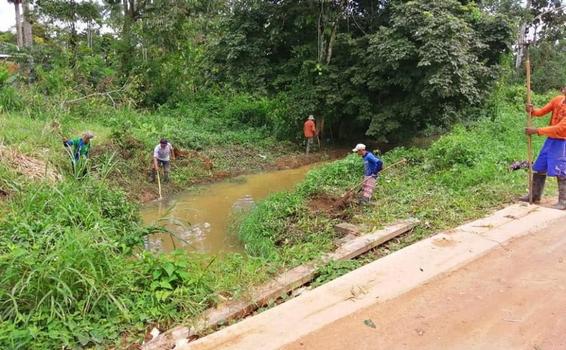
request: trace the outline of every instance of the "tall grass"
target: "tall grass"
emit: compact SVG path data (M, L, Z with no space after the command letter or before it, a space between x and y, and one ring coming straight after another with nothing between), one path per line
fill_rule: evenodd
M165 328L173 322L193 317L217 302L220 295L242 295L251 283L266 278L268 270L259 259L244 259L239 255L231 255L221 260L210 256L178 252L168 255L155 255L143 250L143 237L153 230L140 225L137 206L129 202L124 193L91 175L76 180L70 178L55 185L41 183L25 184L11 194L10 200L0 204L0 333L0 349L38 349L90 347L114 344L120 348L144 338L140 334L148 324L160 323Z

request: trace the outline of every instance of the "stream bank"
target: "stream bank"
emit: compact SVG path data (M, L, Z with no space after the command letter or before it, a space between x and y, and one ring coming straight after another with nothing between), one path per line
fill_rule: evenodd
M153 251L168 252L178 248L190 251L197 251L211 254L231 252L243 252L244 248L238 239L236 234L230 230L230 226L239 215L243 215L261 200L273 193L290 190L303 179L306 173L318 163L314 163L295 168L264 172L243 176L239 176L219 182L198 186L189 190L175 194L160 201L155 201L145 204L140 212L145 225L160 226L165 228L170 232L151 235L148 242L148 248ZM301 159L317 159L314 157L306 158Z

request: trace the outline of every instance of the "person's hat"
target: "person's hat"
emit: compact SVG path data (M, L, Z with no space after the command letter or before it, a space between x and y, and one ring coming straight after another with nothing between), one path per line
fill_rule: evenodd
M367 147L363 144L357 144L353 150L353 152L356 152L361 150L365 150L366 148Z
M308 118L308 120L314 120L315 119L313 115L309 115Z
M160 144L168 144L168 140L164 138L163 137L160 141Z
M83 133L83 137L87 139L91 139L95 136L93 132L89 131L87 131Z

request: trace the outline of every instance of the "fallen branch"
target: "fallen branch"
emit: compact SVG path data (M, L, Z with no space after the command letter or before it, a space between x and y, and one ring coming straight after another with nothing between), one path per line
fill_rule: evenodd
M66 104L70 104L78 102L92 97L99 96L106 96L112 101L114 108L116 105L115 101L110 94L120 92L125 90L126 86L127 85L125 85L118 89L105 92L98 92L94 93L78 98L70 100L66 100L62 101L60 106L62 110Z

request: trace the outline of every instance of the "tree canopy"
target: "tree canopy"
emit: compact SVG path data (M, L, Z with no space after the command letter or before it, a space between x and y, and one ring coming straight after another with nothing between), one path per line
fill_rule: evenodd
M516 48L521 22L535 40L532 51L535 72L539 69L555 73L541 74L534 78L535 89L547 89L563 83L565 13L559 0L529 0L525 8L519 0L437 0L175 0L171 1L109 0L102 2L67 0L35 0L27 17L33 18L34 46L27 49L34 65L28 71L44 93L57 94L69 87L82 94L113 89L127 85L136 106L153 109L165 105L173 107L210 94L244 94L273 101L272 116L265 120L254 119L258 126L271 127L279 137L292 138L299 134L299 125L306 115L315 114L324 124L324 133L335 138L361 136L383 141L399 141L426 128L445 127L458 120L473 117L471 111L485 100L491 87L509 62L508 58ZM12 36L3 35L5 43L16 39ZM3 51L10 51L10 45L3 45Z

